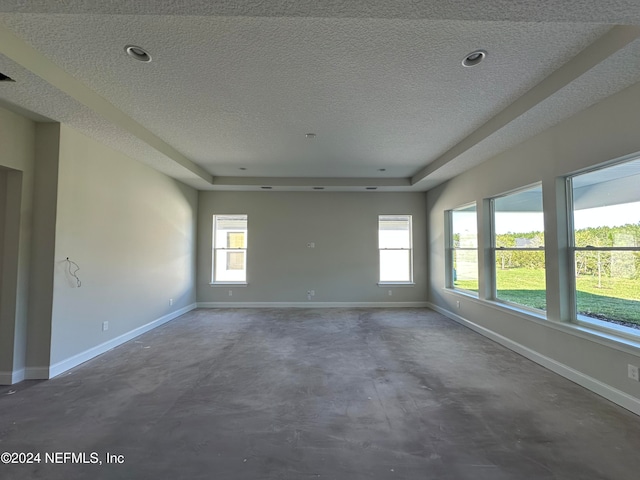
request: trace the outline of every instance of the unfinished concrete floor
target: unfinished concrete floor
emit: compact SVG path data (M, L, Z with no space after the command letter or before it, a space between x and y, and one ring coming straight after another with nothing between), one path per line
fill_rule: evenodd
M640 418L457 324L427 309L241 309L233 310L196 310L50 381L0 388L0 452L41 452L42 463L35 465L0 465L1 479L244 479L418 479L461 480L544 479L637 480L640 474ZM106 452L125 456L123 465L44 464L44 452L96 452L103 463Z

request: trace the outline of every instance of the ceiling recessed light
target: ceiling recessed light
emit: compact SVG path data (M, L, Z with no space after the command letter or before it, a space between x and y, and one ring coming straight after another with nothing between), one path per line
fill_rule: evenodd
M125 51L128 55L137 60L144 62L150 62L151 58L150 54L144 49L141 47L133 45L125 45Z
M244 171L248 170L247 169L246 167L239 167L239 170Z
M366 187L366 190L375 190L378 188L376 187Z
M316 138L316 134L314 133L306 133L305 136L307 139L314 139Z
M260 188L265 190L269 190L273 188L274 187L268 186L261 186Z
M477 50L470 53L463 59L462 64L465 67L472 67L477 65L486 58L487 54L486 50Z
M16 82L12 78L4 74L0 73L0 82Z
M381 168L377 170L380 172L385 172L386 170L386 168Z
M315 190L324 190L325 187L311 187Z

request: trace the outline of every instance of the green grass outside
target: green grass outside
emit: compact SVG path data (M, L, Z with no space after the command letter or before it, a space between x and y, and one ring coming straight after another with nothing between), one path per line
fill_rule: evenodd
M577 291L577 306L578 313L603 320L613 320L632 323L640 325L640 280L617 278L602 278L599 286L597 277L591 276L582 276L576 279ZM546 310L545 277L545 269L535 269L515 268L502 270L498 269L496 273L497 295L499 299L542 310ZM477 292L478 286L477 281L455 281L455 287Z

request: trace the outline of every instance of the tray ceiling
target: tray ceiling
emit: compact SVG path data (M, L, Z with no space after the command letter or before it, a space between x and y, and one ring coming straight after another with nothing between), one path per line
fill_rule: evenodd
M67 2L0 2L0 71L17 81L0 83L0 103L40 120L45 118L69 125L199 189L251 189L270 184L286 190L325 185L341 191L374 185L383 190L425 190L516 144L640 80L640 42L638 36L639 7L616 2L616 7L603 12L602 1L586 15L583 2L571 2L552 20L541 2L480 2L488 8L470 20L468 10L453 2L444 10L441 2L398 2L394 9L385 2L296 2L295 8L286 2L191 2L184 8L170 2ZM123 52L126 44L142 45L154 59L149 64L135 61ZM479 47L489 52L485 61L472 69L460 65L465 55ZM313 141L304 135L315 132Z

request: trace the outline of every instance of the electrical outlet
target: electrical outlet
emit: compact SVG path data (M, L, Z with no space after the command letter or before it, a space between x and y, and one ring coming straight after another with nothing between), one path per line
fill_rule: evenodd
M636 381L640 381L639 367L631 364L628 364L628 377Z
M228 296L230 296L231 298L232 294L232 290L229 290L228 292Z
M169 300L169 306L172 306L173 304L173 300L171 297Z
M109 322L108 321L104 321L103 323L102 321L102 330L103 332L108 330L109 326Z
M460 307L460 301L456 301L456 305L459 310Z
M392 290L388 290L388 296L392 296Z

